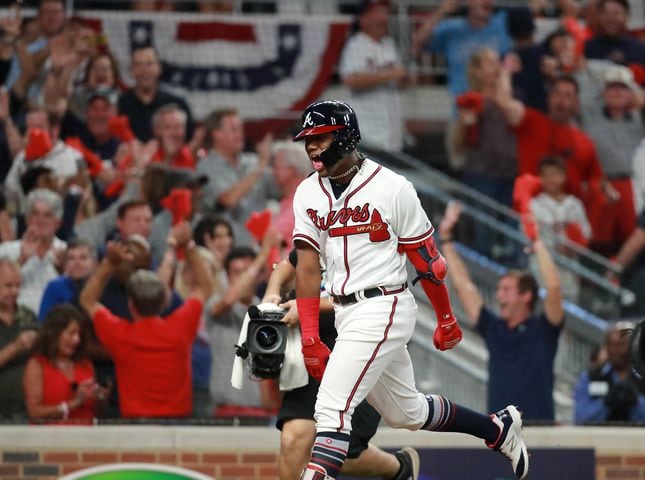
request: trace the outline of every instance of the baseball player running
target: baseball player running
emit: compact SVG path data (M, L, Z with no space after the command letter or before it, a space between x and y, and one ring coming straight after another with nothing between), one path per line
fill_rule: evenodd
M347 458L342 470L343 474L360 477L377 477L395 480L417 480L419 471L419 455L412 447L406 447L393 454L384 451L369 442L377 430L381 416L364 400L357 407L353 416ZM279 458L280 480L297 480L308 461L315 437L314 409L319 384L310 376L308 385L285 392L277 417L276 427L281 431L281 442ZM299 320L296 303L292 290L297 260L296 250L292 250L287 258L279 263L270 276L262 303L275 303L286 310L283 321L293 328L299 328ZM333 308L325 291L321 289L320 326L320 339L332 350L337 332L333 328ZM281 293L287 291L284 302Z
M447 267L432 238L433 228L420 203L413 185L403 177L356 152L361 133L352 107L340 101L320 101L307 106L302 116L302 129L293 140L303 140L315 172L300 184L294 198L295 229L293 237L298 256L296 271L297 306L301 322L302 348L308 372L321 383L315 407L316 437L310 460L301 477L305 480L336 479L347 455L353 411L366 398L391 427L418 430L462 432L484 439L487 446L505 455L511 462L516 478L525 479L529 469L527 450L522 436L520 412L512 405L489 416L472 411L438 395L424 395L416 390L411 360L406 346L413 333L417 311L415 300L407 287L406 256L419 272L417 277L435 309L438 325L434 335L435 346L441 350L451 349L460 342L462 334L451 308L444 281ZM318 331L321 277L319 254L327 268L326 288L334 303L336 329L338 334L333 352L321 341Z

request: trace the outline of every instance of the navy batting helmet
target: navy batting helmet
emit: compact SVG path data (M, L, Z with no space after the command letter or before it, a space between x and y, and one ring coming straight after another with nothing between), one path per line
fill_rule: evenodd
M297 141L302 140L306 137L334 132L334 140L328 149L321 155L321 159L325 165L330 166L334 164L344 156L352 152L356 147L361 138L357 119L354 110L344 102L332 100L326 100L313 103L306 108L302 115L302 129L292 140Z

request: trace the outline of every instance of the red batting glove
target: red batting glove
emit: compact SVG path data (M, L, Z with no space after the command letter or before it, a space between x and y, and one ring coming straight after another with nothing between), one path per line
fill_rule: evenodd
M437 349L442 351L450 349L457 345L462 340L462 332L452 311L450 300L447 289L444 283L438 283L423 278L420 282L424 291L430 300L433 306L437 320L437 325L433 337L434 344ZM445 261L441 262L434 262L432 265L433 275L439 275L440 279L444 279L447 271Z
M321 383L330 354L330 350L318 337L312 338L302 339L302 351L307 371L317 382Z
M455 317L451 315L451 317L440 320L435 330L433 337L433 341L435 346L438 350L443 351L454 348L462 339L462 332Z

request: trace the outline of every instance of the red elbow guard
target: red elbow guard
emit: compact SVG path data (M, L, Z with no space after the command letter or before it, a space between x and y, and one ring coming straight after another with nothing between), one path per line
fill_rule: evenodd
M442 284L447 274L447 264L444 258L437 249L434 239L431 237L423 242L412 244L401 244L399 247L400 251L404 251L417 271L418 276L413 283L422 278L427 279L438 284Z
M440 282L444 281L447 275L447 263L444 258L441 254L437 252L437 255L429 265L430 271L435 279Z
M434 239L431 237L423 242L412 244L404 244L400 245L400 249L404 251L416 269L419 275L416 279L420 279L422 288L432 304L437 316L439 322L454 318L447 289L444 283L447 273L447 264L444 258L437 249Z

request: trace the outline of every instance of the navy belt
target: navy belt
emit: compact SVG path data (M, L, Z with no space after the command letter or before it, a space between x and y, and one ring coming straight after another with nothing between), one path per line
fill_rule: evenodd
M362 299L371 298L387 295L391 295L403 292L408 287L408 283L406 282L400 285L392 287L393 286L388 287L380 286L367 289L347 295L332 295L333 302L342 306L345 306L357 303Z

